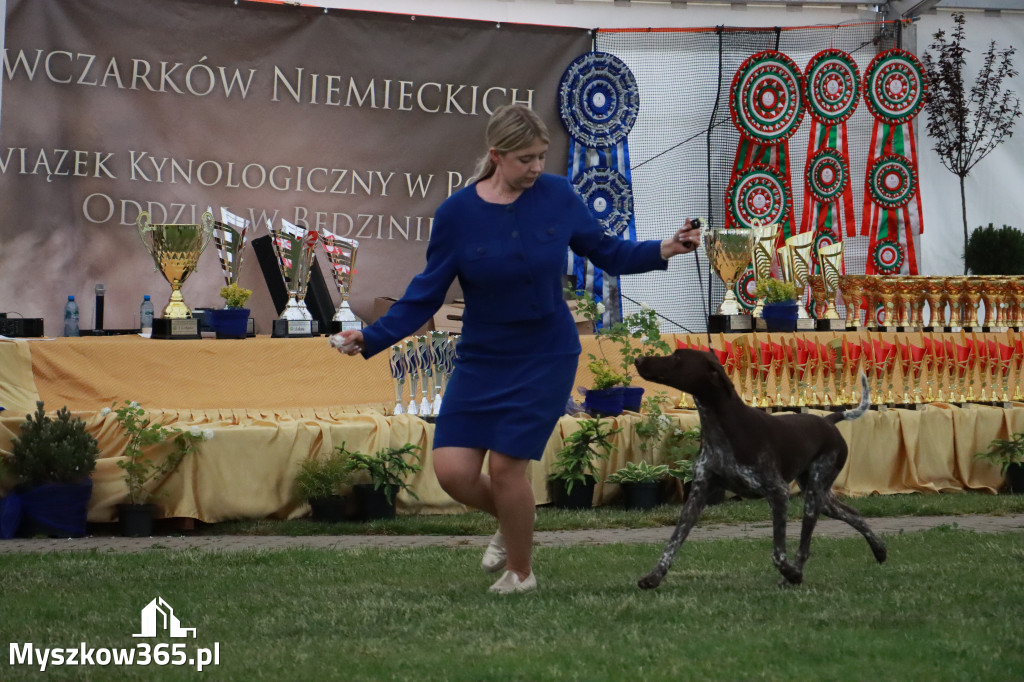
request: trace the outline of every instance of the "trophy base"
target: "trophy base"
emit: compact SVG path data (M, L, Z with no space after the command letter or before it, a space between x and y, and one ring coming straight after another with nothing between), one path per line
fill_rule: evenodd
M30 337L34 338L44 336L44 322L43 318L10 318L7 313L0 313L0 335L11 337Z
M1003 333L1009 331L1009 328L1005 326L984 326L981 330L985 333Z
M797 324L796 331L816 331L816 324L817 320L810 318L797 318Z
M845 320L839 319L817 319L815 325L815 331L846 331L846 325Z
M364 327L361 321L344 321L332 320L329 325L329 334L334 335L346 330L360 330Z
M753 318L749 315L743 314L733 315L713 314L708 316L708 331L712 333L727 333L748 332L753 330Z
M318 321L314 320L295 320L275 319L273 323L272 338L307 338L320 335Z
M194 318L176 319L162 318L155 318L153 322L153 329L150 338L157 339L169 339L173 340L194 339L200 339L201 337L198 320Z

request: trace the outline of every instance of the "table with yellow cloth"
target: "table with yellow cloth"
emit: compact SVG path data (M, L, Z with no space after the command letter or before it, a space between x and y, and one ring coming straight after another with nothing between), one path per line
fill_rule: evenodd
M309 509L295 499L292 487L297 468L305 458L326 456L338 445L366 453L411 443L422 447L424 469L410 483L420 499L399 495L400 512L444 512L464 510L440 489L431 465L432 424L408 415L393 416L394 391L386 352L371 359L343 356L329 347L326 338L168 341L129 336L0 341L0 437L0 450L8 451L24 417L43 399L48 413L65 406L84 419L101 446L88 520L95 522L111 521L127 493L118 464L126 442L112 414L102 416L99 410L121 400L136 400L159 422L185 429L194 424L213 431L214 439L201 443L198 455L189 458L156 490L162 516L214 522L237 518L296 517ZM917 491L997 490L1003 481L997 469L972 458L992 440L1024 429L1024 405L1015 404L1009 409L980 405L932 404L917 410L874 411L839 427L850 445L850 458L836 482L837 492L850 495L883 494ZM609 459L598 463L601 478L640 456L633 427L641 417L630 413L614 419L616 448ZM543 458L529 469L538 503L547 502L546 478L565 437L578 428L578 419L563 417L549 438ZM695 411L674 409L667 412L673 428L687 429L700 423ZM618 486L600 484L594 496L599 503L610 501ZM649 391L664 390L674 404L679 392L636 380ZM576 385L587 386L592 378L582 362ZM585 358L598 347L593 337L582 337ZM165 445L150 452L155 459L166 455Z

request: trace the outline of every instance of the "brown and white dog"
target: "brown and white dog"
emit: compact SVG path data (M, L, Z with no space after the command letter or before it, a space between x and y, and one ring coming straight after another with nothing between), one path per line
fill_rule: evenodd
M722 487L743 496L764 496L773 511L774 564L789 584L801 584L803 567L810 554L810 540L820 512L846 522L863 534L879 564L886 560L886 549L857 511L839 501L830 488L847 460L848 448L836 425L838 421L860 417L869 407L870 397L866 376L861 375L862 394L858 407L823 416L799 413L772 415L744 404L714 353L682 348L670 356L637 358L635 366L643 379L668 386L690 394L696 403L701 425L701 448L694 465L694 480L677 525L655 568L637 583L643 589L657 588L666 574L676 554L704 508L710 492ZM797 481L805 498L800 543L793 563L786 556L786 521L790 482Z

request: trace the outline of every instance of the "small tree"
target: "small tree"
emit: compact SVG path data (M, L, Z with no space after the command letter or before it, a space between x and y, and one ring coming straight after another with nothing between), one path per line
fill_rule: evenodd
M1020 101L1010 89L1003 90L1003 80L1018 75L1011 62L1016 48L1010 47L998 52L995 41L991 41L976 80L968 93L964 79L965 56L969 51L963 44L965 36L965 16L961 13L953 13L955 26L948 41L944 30L936 32L929 52L925 53L922 60L929 83L929 96L925 106L929 118L926 132L935 142L934 148L944 166L959 177L965 252L969 236L966 208L965 179L973 167L1007 137L1011 137L1015 119L1021 116Z

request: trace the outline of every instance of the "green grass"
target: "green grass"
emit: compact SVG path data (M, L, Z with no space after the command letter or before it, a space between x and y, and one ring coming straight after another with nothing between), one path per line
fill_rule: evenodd
M197 532L216 535L281 535L285 536L363 534L406 535L491 535L495 530L494 520L485 514L474 512L454 515L401 515L393 520L364 523L320 523L307 518L291 520L268 519L203 525ZM910 494L854 498L845 500L868 517L923 516L977 514L1024 514L1024 495L995 495L970 492L959 494ZM591 510L571 511L542 507L538 511L537 529L542 531L605 528L635 528L674 525L679 515L680 505L665 505L649 511L628 511L617 505L606 505ZM699 525L762 522L771 520L767 503L762 500L731 500L706 508L699 521ZM790 501L790 519L800 519L803 499L798 496ZM111 527L97 532L117 532Z
M658 559L659 545L619 545L537 549L535 565L541 588L536 594L499 597L485 591L493 578L478 571L479 549L307 550L207 553L191 550L182 552L1 554L0 636L7 642L32 642L38 646L135 647L141 608L159 594L173 607L183 626L197 628L197 638L187 640L189 650L220 644L221 664L202 673L215 681L282 680L617 680L1024 680L1024 580L1024 534L984 535L945 528L888 536L889 563L878 566L862 539L816 539L803 586L781 588L764 539L687 542L662 588L645 593L634 582ZM192 680L200 675L186 668L53 668L43 674L24 666L11 667L6 654L0 662L2 680Z

